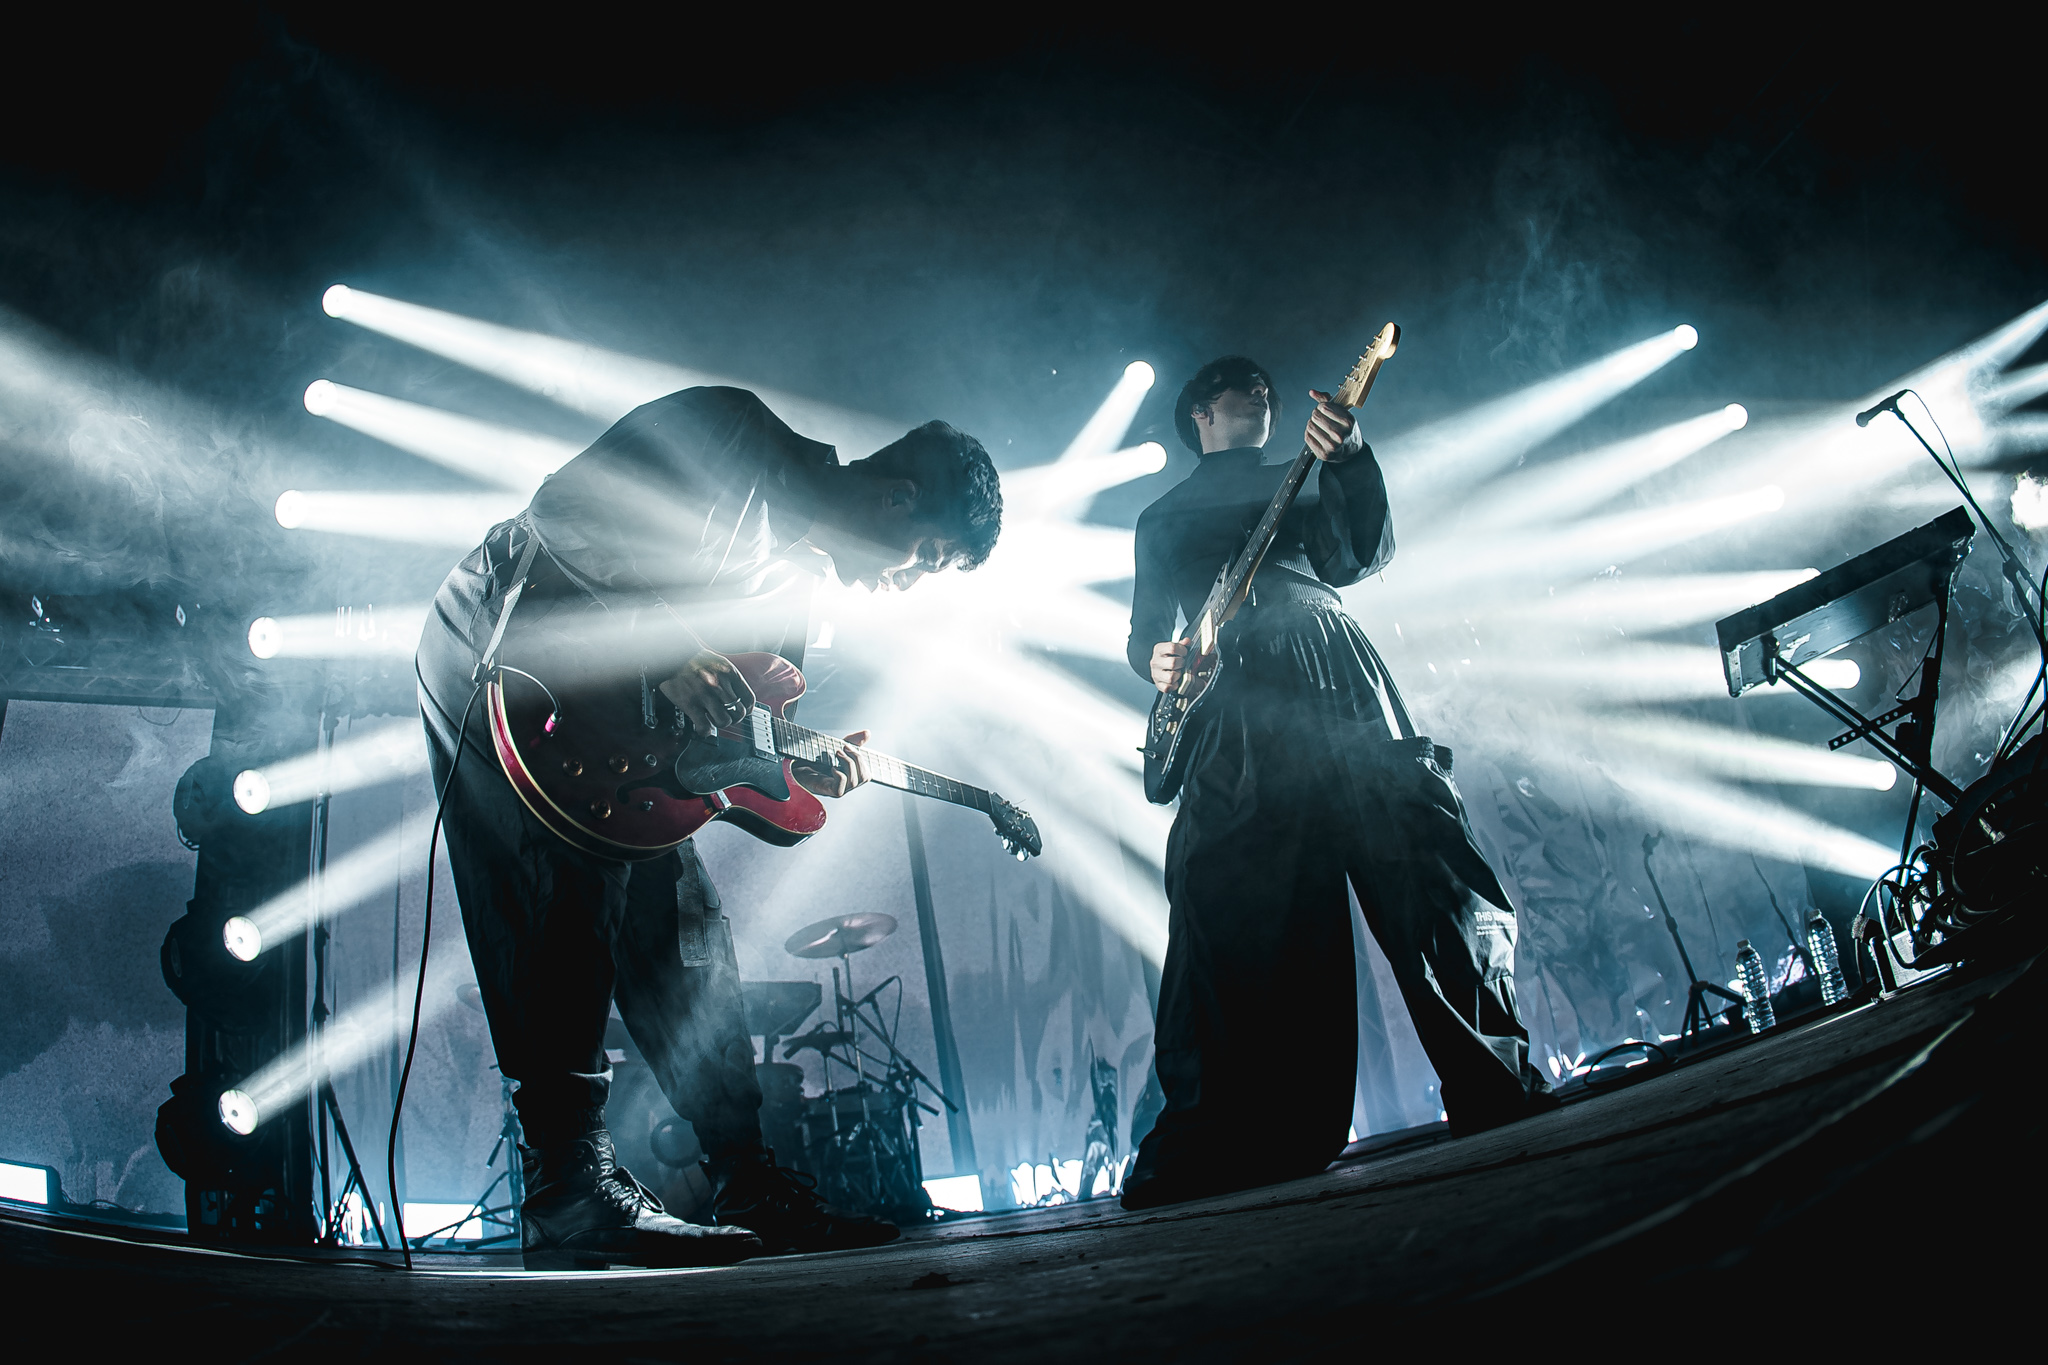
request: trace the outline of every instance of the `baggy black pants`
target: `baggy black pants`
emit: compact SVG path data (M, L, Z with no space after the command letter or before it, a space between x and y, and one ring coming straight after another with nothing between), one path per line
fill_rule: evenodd
M1307 695L1278 665L1224 697L1198 737L1165 858L1170 938L1161 983L1154 1056L1166 1106L1140 1149L1132 1180L1159 1179L1200 1189L1240 1188L1314 1173L1345 1146L1356 1081L1357 999L1347 880L1390 964L1415 1027L1441 1082L1441 1099L1455 1129L1477 1129L1523 1115L1550 1087L1532 1067L1513 989L1515 922L1510 902L1473 842L1444 750L1425 739L1390 739L1385 721L1365 722L1328 705L1329 689ZM1354 624L1329 612L1294 635L1341 664ZM1361 666L1378 666L1359 636Z
M692 1123L707 1154L714 1156L759 1141L759 1093L729 928L710 880L690 842L656 859L632 863L597 858L574 849L542 826L513 790L487 746L483 700L475 701L461 765L454 767L459 718L420 688L435 787L447 797L444 834L469 946L501 1071L519 1084L515 1097L529 1145L542 1146L577 1135L605 1102L612 1076L603 1047L612 1001L674 1109Z

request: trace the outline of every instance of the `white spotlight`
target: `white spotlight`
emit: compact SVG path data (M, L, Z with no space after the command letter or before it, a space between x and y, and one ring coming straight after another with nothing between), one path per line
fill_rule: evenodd
M1698 332L1694 327L1688 324L1682 324L1673 330L1672 337L1681 350L1690 350L1695 348L1698 342Z
M251 769L238 774L233 785L233 794L237 805L247 814L259 814L268 808L271 803L271 785L261 771Z
M1143 385L1148 390L1156 382L1155 370L1146 362L1140 360L1129 363L1124 373L1126 378Z
M337 386L325 379L319 379L310 384L305 391L303 398L304 407L311 415L324 416L333 410L337 394Z
M2030 532L2048 529L2048 481L2036 480L2022 472L2016 478L2010 501L2011 512L2014 523L2022 529Z
M248 632L248 644L253 655L263 660L276 656L283 639L283 631L278 621L268 617L261 617L253 621Z
M1731 403L1724 410L1728 431L1742 430L1748 423L1749 415L1744 405Z
M280 526L287 529L295 529L303 525L308 505L307 496L296 490L287 490L279 495L274 508L274 516Z
M229 1089L221 1095L218 1106L221 1122L231 1131L243 1137L253 1133L259 1122L259 1115L256 1104L249 1094L239 1089Z
M262 951L262 935L256 925L247 918L237 916L226 919L223 929L224 946L230 955L243 962L253 961Z
M346 316L348 311L352 292L347 285L337 284L329 287L322 295L322 310L331 317L342 318Z
M1822 658L1813 660L1799 666L1801 672L1819 686L1838 691L1855 689L1860 683L1860 666L1852 659Z

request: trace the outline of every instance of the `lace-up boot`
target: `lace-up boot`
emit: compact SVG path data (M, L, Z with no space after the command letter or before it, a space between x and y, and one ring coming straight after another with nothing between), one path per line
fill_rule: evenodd
M714 1187L714 1215L721 1225L740 1225L755 1231L771 1254L804 1253L871 1247L891 1242L901 1235L898 1227L881 1219L834 1209L817 1195L813 1176L776 1165L771 1151L759 1148L702 1163Z
M602 1127L578 1138L537 1150L521 1147L528 1190L521 1211L524 1263L528 1270L602 1269L612 1263L661 1268L728 1264L763 1254L763 1241L742 1225L708 1226L687 1223L666 1213L661 1202L615 1161L611 1134Z

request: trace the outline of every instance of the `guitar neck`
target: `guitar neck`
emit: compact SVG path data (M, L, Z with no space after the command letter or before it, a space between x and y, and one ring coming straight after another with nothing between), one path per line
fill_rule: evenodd
M991 793L866 747L861 748L869 780L926 797L973 809L985 814L993 814ZM787 758L813 761L842 746L845 741L777 717L771 721L776 750Z
M1317 460L1312 449L1305 444L1281 481L1267 509L1244 546L1215 584L1196 621L1190 623L1201 654L1213 647L1217 630L1233 616L1244 600L1251 581L1271 547L1281 523L1292 506ZM1386 359L1393 354L1400 338L1398 325L1387 323L1332 397L1340 407L1357 408L1367 398Z
M1314 453L1305 445L1288 470L1261 519L1228 569L1218 580L1201 612L1211 632L1233 616L1245 597L1248 586L1276 537L1281 522L1295 501L1315 463Z

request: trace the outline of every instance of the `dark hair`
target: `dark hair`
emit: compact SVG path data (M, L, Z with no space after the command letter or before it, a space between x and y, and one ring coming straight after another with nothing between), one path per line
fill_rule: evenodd
M1182 443L1198 455L1202 452L1198 429L1192 415L1193 408L1205 406L1230 389L1248 388L1254 380L1264 383L1267 389L1270 416L1277 421L1281 413L1281 402L1277 388L1269 372L1255 361L1243 356L1225 356L1212 361L1200 368L1180 391L1173 416L1175 429Z
M909 479L919 486L922 514L955 535L966 558L961 567L970 570L985 562L997 541L1001 526L1002 498L998 473L981 442L945 422L935 420L914 429L898 440L855 463L856 467L876 477Z

